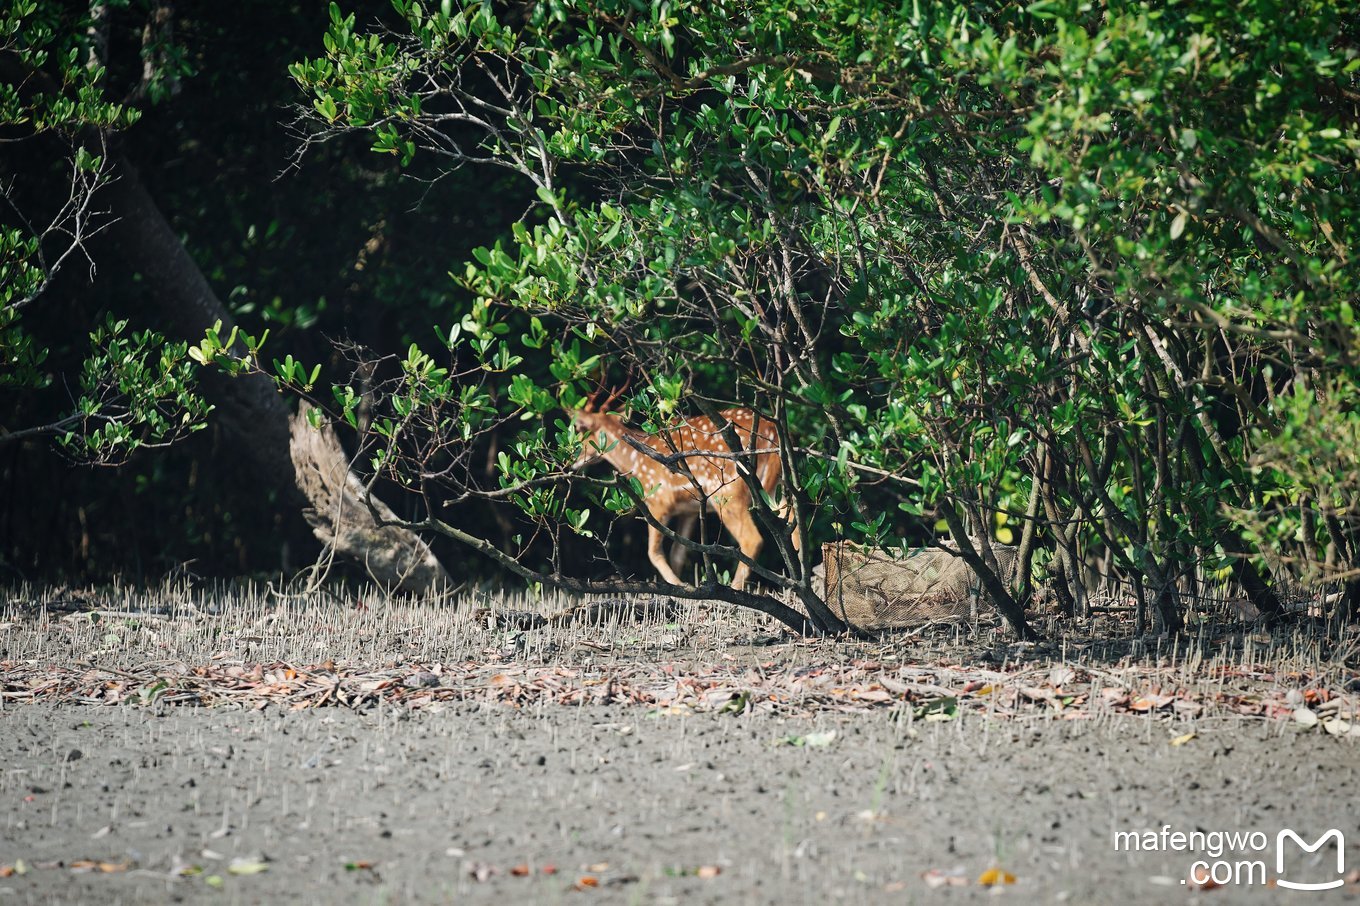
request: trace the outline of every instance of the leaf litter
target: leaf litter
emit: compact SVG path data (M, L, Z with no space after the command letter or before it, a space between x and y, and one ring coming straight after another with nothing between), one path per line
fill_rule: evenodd
M291 710L393 706L416 711L460 702L510 707L635 705L654 718L704 712L736 717L757 713L794 717L892 710L925 722L953 721L970 714L995 718L1084 720L1127 714L1176 722L1224 715L1291 723L1298 731L1360 738L1360 634L1333 642L1302 632L1261 641L1237 631L1149 644L1069 638L1038 644L1008 640L997 629L937 627L930 633L870 640L797 638L775 633L754 615L704 605L652 607L664 620L638 624L635 605L601 623L508 632L505 615L519 615L523 596L488 600L491 609L395 598L359 611L321 594L281 606L250 590L95 591L70 614L51 592L28 591L0 605L9 649L0 664L0 704L44 702L165 708L177 705ZM113 628L123 635L119 644L100 647Z
M1360 694L1320 685L1325 679L1305 671L1278 674L1249 668L1219 668L1209 682L1190 680L1172 669L1137 665L1114 669L1054 668L1017 662L999 670L956 664L901 666L870 661L754 667L638 662L590 666L536 665L480 662L368 665L329 661L310 666L283 662L190 664L154 662L119 669L27 659L0 661L0 697L9 702L57 701L96 705L279 707L294 710L329 707L366 708L382 703L420 710L439 703L478 702L519 708L541 705L639 705L656 715L707 712L737 715L748 711L800 716L908 707L917 721L949 721L969 712L1003 719L1040 714L1078 720L1113 714L1195 718L1211 714L1291 721L1302 728L1320 726L1333 736L1360 737ZM824 747L834 738L811 734L788 744Z

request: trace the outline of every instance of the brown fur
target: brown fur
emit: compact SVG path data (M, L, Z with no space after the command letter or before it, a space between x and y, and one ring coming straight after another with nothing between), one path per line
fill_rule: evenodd
M665 525L676 517L685 517L689 525L704 506L714 510L746 556L754 560L764 542L752 515L752 492L738 470L747 468L747 460L702 455L707 451L729 454L733 452L723 435L725 424L703 416L686 419L667 431L654 435L626 427L617 414L582 410L571 413L576 425L589 436L578 468L602 457L622 475L637 477L644 488L646 506L656 522ZM767 494L773 494L781 478L782 463L773 424L762 415L758 436L755 431L756 414L750 409L734 408L718 414L731 423L745 450L770 451L755 453L756 478ZM654 525L648 524L648 557L663 579L674 584L683 584L662 553L663 533ZM678 462L672 467L644 453L623 439L628 436L663 456L685 454L683 462L693 476L692 480ZM743 588L752 570L742 562L733 574L733 588ZM787 501L778 508L784 519L791 515ZM795 526L793 542L797 548L801 541Z

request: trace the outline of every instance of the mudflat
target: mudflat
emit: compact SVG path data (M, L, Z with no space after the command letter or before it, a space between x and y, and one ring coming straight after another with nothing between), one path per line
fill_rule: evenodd
M229 651L268 643L250 620L202 610L183 634L148 617L61 616L45 611L10 614L1 631L6 692L0 717L0 903L786 903L1069 902L1074 903L1281 902L1275 855L1278 832L1290 828L1310 844L1330 828L1344 834L1344 872L1337 872L1335 847L1289 851L1287 878L1344 882L1327 899L1355 897L1360 854L1360 752L1353 736L1247 707L1279 700L1331 715L1349 693L1350 667L1252 671L1255 694L1185 693L1164 669L1152 694L1116 667L991 665L986 686L966 679L958 642L838 643L755 637L759 624L685 624L706 615L686 612L644 630L616 621L525 643L523 633L470 617L457 644L439 642L400 661L391 658L413 643L404 623L366 663L305 668L271 653L265 666ZM1266 848L1205 852L1205 833L1254 833ZM277 644L311 648L319 637L281 619L270 622ZM1222 889L1185 883L1210 871L1240 873ZM715 668L732 664L741 694L713 680ZM385 666L399 681L343 678ZM1200 849L1176 848L1173 834L1199 832ZM816 688L794 702L786 690L800 677ZM1135 699L1103 694L1123 676ZM188 640L202 636L228 651L198 651ZM479 672L450 666L480 651ZM934 663L929 684L913 672Z
M1045 721L1022 727L983 717L909 726L888 713L790 720L758 715L650 716L643 707L551 707L530 711L476 704L414 714L381 708L363 714L341 709L270 713L233 710L28 705L7 708L0 720L4 815L0 822L0 861L25 860L27 872L0 881L5 903L408 903L501 902L767 903L985 901L994 895L976 881L996 866L1016 877L1000 894L1022 902L1155 903L1224 896L1222 890L1188 894L1182 885L1197 854L1115 851L1114 833L1123 830L1263 829L1296 828L1310 838L1333 826L1358 842L1356 748L1333 739L1266 724L1202 725L1193 741L1173 748L1167 728L1137 717L1103 724ZM1232 902L1278 902L1279 889L1246 887L1231 891Z

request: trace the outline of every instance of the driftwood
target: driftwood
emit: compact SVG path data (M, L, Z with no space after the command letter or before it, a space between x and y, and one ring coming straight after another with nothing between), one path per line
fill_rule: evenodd
M870 631L913 627L936 621L967 619L980 592L978 578L958 555L947 550L925 549L904 557L894 557L883 551L866 549L846 542L835 542L823 545L823 564L825 568L825 602L834 614L858 629ZM1003 581L1009 581L1015 565L1016 548L993 543L991 547L996 557Z
M372 579L378 584L415 592L433 591L448 583L448 576L425 541L413 532L397 525L379 522L397 522L397 516L385 503L370 495L361 481L349 468L349 461L330 423L323 423L319 429L311 427L307 414L311 407L304 402L290 420L290 450L298 487L312 505L303 511L316 536L328 549L362 562Z

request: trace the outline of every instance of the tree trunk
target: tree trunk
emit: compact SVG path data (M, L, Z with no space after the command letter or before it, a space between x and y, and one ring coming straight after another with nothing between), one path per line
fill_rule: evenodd
M959 555L975 573L989 599L1021 640L1035 640L1041 637L1026 621L1023 606L1014 599L1002 578L985 561L982 554L975 548L961 517L951 503L946 502L940 508L940 513L947 522Z
M117 161L117 179L101 192L101 200L118 222L108 232L110 246L119 258L119 266L140 275L146 325L170 337L196 344L215 323L221 321L223 335L230 334L234 321L180 241L143 184L135 168L123 157ZM308 503L295 483L289 451L289 411L273 382L262 374L231 378L213 369L202 370L204 393L217 408L214 417L266 487L278 490L286 505L300 509Z
M1038 534L1038 515L1042 498L1042 484L1047 478L1047 462L1046 447L1040 446L1037 454L1036 467L1033 472L1031 494L1028 503L1017 557L1016 578L1013 584L1015 588L1018 600L1023 606L1030 600L1032 593L1032 582L1033 560Z
M421 592L435 590L448 585L448 577L426 543L415 534L395 524L399 519L388 506L370 495L370 491L349 468L349 459L329 423L313 429L308 419L309 405L304 402L290 421L292 462L296 470L298 484L312 505L303 512L317 536L327 548L362 562L372 579L383 585Z
M300 511L310 507L309 519L319 539L365 564L376 580L414 590L426 590L448 579L424 542L413 532L393 526L379 527L366 507L333 508L335 487L363 487L362 482L344 466L344 479L317 481L296 471L290 449L290 411L271 379L260 374L229 377L213 369L203 370L203 385L224 434L250 463L262 487L278 490L281 505ZM124 158L118 159L118 178L100 194L118 222L109 234L122 266L140 275L148 324L168 336L195 343L219 320L223 335L230 333L234 321L164 217L133 166ZM316 522L318 512L326 524Z
M1233 578L1240 584L1250 602L1268 623L1280 619L1286 612L1283 604L1271 586L1261 576L1245 551L1247 546L1238 535L1232 537L1237 543L1235 549L1228 549L1229 553L1235 555L1232 561Z

